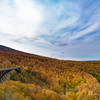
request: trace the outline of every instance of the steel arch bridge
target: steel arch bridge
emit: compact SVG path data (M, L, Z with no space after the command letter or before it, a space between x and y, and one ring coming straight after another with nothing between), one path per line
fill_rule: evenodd
M6 79L8 75L9 75L12 70L14 70L18 73L21 73L22 67L12 67L14 68L10 68L0 69L0 83L3 83Z

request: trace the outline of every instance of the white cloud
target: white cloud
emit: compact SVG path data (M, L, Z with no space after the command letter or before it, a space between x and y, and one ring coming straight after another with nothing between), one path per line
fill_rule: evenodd
M38 3L37 5L33 0L13 0L13 4L10 4L11 0L4 0L0 1L0 32L8 34L11 34L21 36L33 37L38 34L37 33L38 28L42 22L43 20L42 9L43 11L42 5L41 7Z

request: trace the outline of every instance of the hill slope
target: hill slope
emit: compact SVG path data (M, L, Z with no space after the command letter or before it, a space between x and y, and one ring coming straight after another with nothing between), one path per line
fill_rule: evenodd
M14 67L21 66L23 67L22 74L17 74L14 70L11 74L7 80L12 80L14 81L9 81L2 84L0 84L0 94L3 99L8 98L8 96L7 94L12 95L9 97L10 99L11 100L24 100L22 99L29 100L85 100L99 100L100 96L100 61L90 61L86 62L80 61L69 61L53 59L45 57L34 55L17 51L12 52L12 50L11 49L7 51L8 50L2 49L0 52L0 68ZM20 81L20 83L18 82L14 82L16 81ZM2 96L5 95L5 97ZM6 85L8 84L9 86Z

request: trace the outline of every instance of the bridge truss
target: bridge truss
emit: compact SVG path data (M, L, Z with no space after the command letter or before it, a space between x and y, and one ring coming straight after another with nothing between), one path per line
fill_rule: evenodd
M2 83L6 80L7 76L11 73L11 71L15 70L17 73L21 73L22 67L12 67L14 68L10 68L0 69L0 83Z

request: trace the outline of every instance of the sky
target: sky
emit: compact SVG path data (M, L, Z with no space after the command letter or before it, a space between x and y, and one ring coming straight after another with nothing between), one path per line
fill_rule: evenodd
M30 53L48 57L67 60L100 60L100 0L0 0L0 45L8 46L9 47L22 51Z

